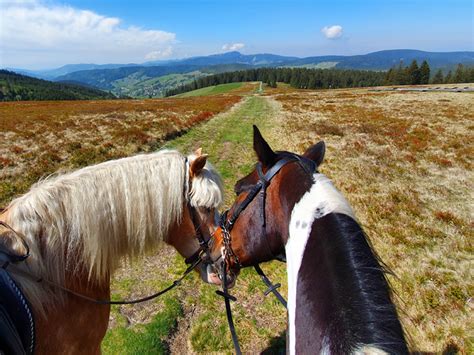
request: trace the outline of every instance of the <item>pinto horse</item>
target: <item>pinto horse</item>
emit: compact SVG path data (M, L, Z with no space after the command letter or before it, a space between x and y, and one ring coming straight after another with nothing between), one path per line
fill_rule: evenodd
M25 254L25 245L29 246L29 256L21 263L11 263L6 269L31 306L35 322L26 353L49 354L95 354L100 353L100 344L106 332L109 318L110 305L95 304L63 290L64 288L92 299L110 300L110 278L123 258L132 259L156 248L163 241L175 247L183 257L189 258L201 247L196 237L198 229L206 241L215 229L216 209L222 202L223 193L220 178L200 150L188 158L173 150L164 150L159 152L115 160L88 167L71 173L50 177L36 184L24 195L12 201L0 216L0 250L17 255ZM196 269L204 281L220 283L210 267L201 263ZM36 334L36 344L33 350L33 334ZM0 289L0 307L3 302Z
M382 266L354 215L352 208L327 177L316 170L324 158L325 146L323 141L309 148L302 156L287 152L274 152L254 125L254 149L258 158L256 169L235 184L236 201L223 220L221 229L217 230L212 253L215 260L221 255L227 266L236 276L238 269L274 259L287 259L288 293L289 341L287 345L290 354L384 354L402 354L408 352L404 335Z

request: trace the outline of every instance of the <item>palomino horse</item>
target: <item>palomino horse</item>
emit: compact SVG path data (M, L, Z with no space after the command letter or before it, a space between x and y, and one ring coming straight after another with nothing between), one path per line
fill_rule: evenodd
M287 152L274 152L254 126L254 149L258 158L256 169L235 184L236 201L223 220L221 229L217 229L212 254L216 260L221 254L229 269L236 269L275 259L287 259L289 334L288 350L292 354L350 354L375 353L403 354L408 352L402 328L390 296L390 289L381 265L347 201L325 175L318 173L317 168L324 158L325 144L321 142L311 147L301 156Z
M132 258L154 249L163 241L174 246L183 257L188 258L201 248L196 237L198 230L206 241L215 229L215 209L221 204L223 195L220 178L199 150L193 155L187 158L176 151L165 150L156 153L136 156L103 163L66 174L48 178L34 185L29 192L11 202L0 217L4 225L0 227L0 250L6 250L17 255L25 253L25 245L19 242L22 237L30 249L30 256L23 262L9 265L7 269L31 305L35 320L36 340L35 353L40 354L91 354L100 353L100 345L108 325L110 306L96 304L61 290L62 287L93 299L110 300L110 278L122 258ZM198 271L204 281L220 283L210 267L200 264Z

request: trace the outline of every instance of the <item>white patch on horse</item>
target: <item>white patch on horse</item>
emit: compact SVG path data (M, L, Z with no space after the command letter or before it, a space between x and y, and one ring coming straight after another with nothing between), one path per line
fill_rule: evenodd
M289 346L290 354L295 354L295 316L297 283L298 275L306 245L309 237L314 220L321 218L330 213L341 213L355 219L353 211L348 202L325 175L317 173L313 175L313 185L294 206L291 216L289 228L289 239L285 247L287 260L288 294L289 330L290 334L289 338L290 342Z

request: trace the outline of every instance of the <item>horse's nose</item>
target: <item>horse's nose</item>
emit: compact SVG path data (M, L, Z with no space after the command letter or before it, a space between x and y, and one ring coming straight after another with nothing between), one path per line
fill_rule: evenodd
M227 288L232 288L235 284L236 279L237 275L233 271L229 270L230 271L225 272L225 277ZM224 273L221 266L219 269L219 271L218 275L221 282L223 281L223 275Z

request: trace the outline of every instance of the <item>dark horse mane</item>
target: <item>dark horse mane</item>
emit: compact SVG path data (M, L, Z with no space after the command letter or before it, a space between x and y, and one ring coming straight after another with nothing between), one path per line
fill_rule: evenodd
M323 338L337 340L327 344L331 353L350 353L359 347L368 346L382 350L390 354L399 354L408 353L403 331L399 322L396 309L391 300L391 288L385 275L388 270L373 249L360 225L352 217L339 213L331 213L314 220L311 233L306 246L300 271L301 287L316 287L316 299L311 304L313 314L317 314L318 322L327 325ZM311 284L310 280L318 280L317 285Z

